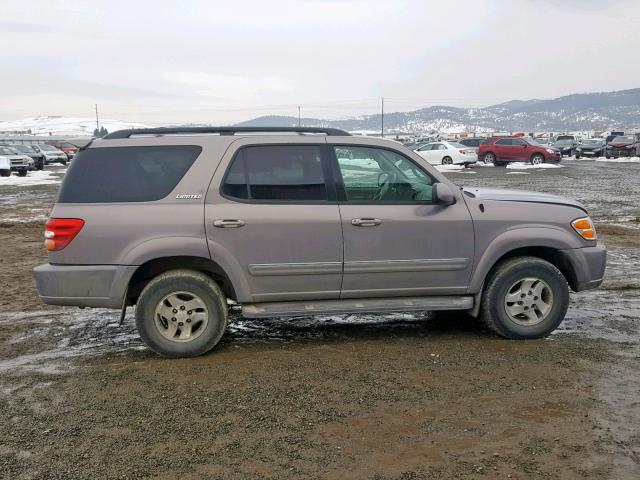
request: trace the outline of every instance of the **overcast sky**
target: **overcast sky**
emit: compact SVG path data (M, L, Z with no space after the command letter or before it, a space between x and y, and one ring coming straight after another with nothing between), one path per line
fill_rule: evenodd
M154 123L193 122L230 123L266 114L297 115L297 104L302 105L302 116L332 118L377 112L382 95L388 111L410 110L428 105L483 106L512 99L551 98L573 93L639 88L640 0L555 0L383 1L345 0L257 1L69 0L2 0L0 19L0 44L3 59L0 77L0 121L42 115L91 116L96 102L104 118Z

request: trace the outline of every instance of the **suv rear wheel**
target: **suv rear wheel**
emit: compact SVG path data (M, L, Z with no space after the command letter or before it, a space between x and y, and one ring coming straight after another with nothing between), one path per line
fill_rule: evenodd
M534 257L517 257L505 261L498 266L489 279L483 295L481 307L481 318L488 327L502 337L513 339L529 339L545 337L555 329L563 320L569 304L569 291L566 279L558 269L547 261Z
M484 154L482 159L485 164L490 164L495 162L495 156L493 153L489 152L488 152Z
M227 327L227 313L226 298L217 284L210 278L202 273L190 270L173 270L160 275L149 282L139 296L136 308L136 323L140 336L150 349L159 354L168 357L188 357L201 355L212 349L219 341Z

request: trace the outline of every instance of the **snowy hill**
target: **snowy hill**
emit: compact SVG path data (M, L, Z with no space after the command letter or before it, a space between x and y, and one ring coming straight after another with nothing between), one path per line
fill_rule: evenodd
M0 132L15 133L31 133L35 135L46 135L76 137L91 137L96 126L95 119L78 117L46 116L10 121L0 121ZM110 132L123 129L136 128L144 128L148 126L141 123L125 122L114 120L100 120L100 126L105 128Z

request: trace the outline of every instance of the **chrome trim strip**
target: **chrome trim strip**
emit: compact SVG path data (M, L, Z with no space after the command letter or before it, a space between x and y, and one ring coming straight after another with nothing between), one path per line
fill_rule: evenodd
M317 275L338 274L342 273L342 262L315 262L313 263L289 263L267 264L250 264L248 268L251 275L256 276L296 275Z
M426 259L404 260L362 261L345 262L344 271L345 274L369 273L411 272L422 271L449 271L464 270L469 265L469 259L465 258L456 258L448 259Z

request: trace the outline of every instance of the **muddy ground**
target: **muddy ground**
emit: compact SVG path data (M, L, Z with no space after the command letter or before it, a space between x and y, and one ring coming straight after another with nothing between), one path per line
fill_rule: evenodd
M640 164L569 161L560 169L512 169L480 167L447 173L452 180L468 185L527 188L573 196L586 203L598 223L600 236L610 250L609 272L602 289L572 295L572 305L560 329L546 340L519 342L498 339L461 314L410 314L318 317L256 321L234 318L224 341L210 354L196 359L163 360L145 349L135 331L130 311L122 327L114 311L46 307L38 301L31 278L30 268L46 260L41 244L42 219L49 211L58 185L51 183L0 187L0 479L115 478L203 478L540 479L640 479ZM53 168L47 179L60 177L63 170Z

